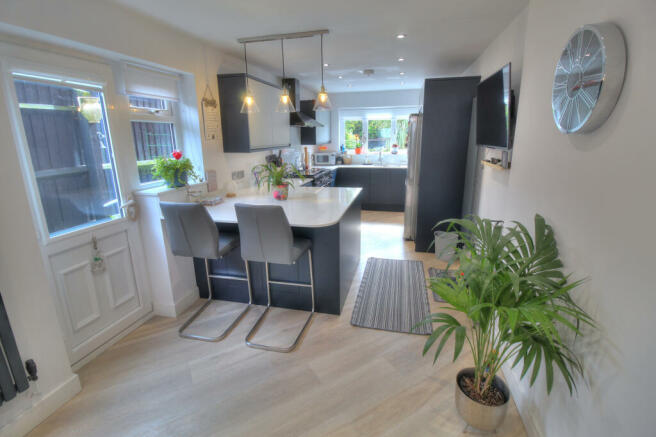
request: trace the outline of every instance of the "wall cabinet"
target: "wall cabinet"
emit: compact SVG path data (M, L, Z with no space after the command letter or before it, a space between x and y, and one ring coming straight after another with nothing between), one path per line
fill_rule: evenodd
M258 107L260 111L250 114L241 114L242 99L246 88L246 74L219 74L218 78L220 111L224 153L245 153L270 148L289 147L291 142L291 130L288 114L276 112L281 88L248 75L249 86Z
M300 107L299 111L313 118L324 126L315 128L305 127L300 129L301 133L301 145L314 145L331 143L331 111L313 111L314 100L304 100L300 102Z
M357 167L353 168L345 167L341 167L337 169L336 182L336 186L341 187L359 187L363 189L361 196L362 209L368 210L391 211L403 211L405 206L405 182L407 171L405 168L383 168L377 167L367 168Z

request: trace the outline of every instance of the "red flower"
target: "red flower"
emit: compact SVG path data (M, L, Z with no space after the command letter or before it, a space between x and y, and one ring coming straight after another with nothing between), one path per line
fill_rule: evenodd
M178 150L174 150L171 155L173 155L171 156L177 160L181 159L183 153Z
M464 272L460 272L460 275L463 276L464 276Z

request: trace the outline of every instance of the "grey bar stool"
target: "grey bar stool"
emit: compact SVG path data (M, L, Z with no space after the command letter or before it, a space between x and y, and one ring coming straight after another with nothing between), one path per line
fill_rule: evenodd
M253 348L279 352L291 352L298 344L315 312L315 294L313 278L313 269L311 245L311 240L302 238L294 238L289 223L282 207L271 205L261 205L235 204L235 207L240 235L241 254L244 261L264 262L265 266L267 286L267 306L246 337L246 345ZM271 295L270 284L277 284L307 287L311 288L311 311L304 325L292 344L288 347L278 347L255 343L250 340L256 334L271 307ZM270 280L269 264L293 264L307 252L309 263L310 284Z
M237 276L215 275L210 274L208 260L221 258L239 246L239 234L219 232L216 225L204 206L194 203L160 202L172 253L178 256L204 258L209 295L206 302L180 327L178 332L181 337L205 341L215 342L224 339L238 323L249 309L252 303L252 295L249 266L245 260L246 278ZM249 302L244 309L220 335L212 337L184 333L185 329L207 308L212 301L212 289L211 278L217 278L244 281L248 283Z

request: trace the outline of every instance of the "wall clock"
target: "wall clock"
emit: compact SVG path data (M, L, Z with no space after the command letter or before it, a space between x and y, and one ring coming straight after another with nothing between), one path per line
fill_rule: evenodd
M556 66L552 92L552 110L555 124L562 133L580 133L589 132L597 128L608 118L616 103L623 84L626 66L626 51L624 38L619 28L614 23L601 23L582 26L572 35L564 49Z

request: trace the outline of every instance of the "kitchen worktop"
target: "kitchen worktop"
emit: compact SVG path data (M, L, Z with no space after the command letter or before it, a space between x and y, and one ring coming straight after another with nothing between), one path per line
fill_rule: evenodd
M319 168L323 168L331 170L341 168L407 168L407 164L339 164L341 165L325 166L316 166Z
M237 196L233 198L225 198L223 202L217 205L206 207L215 222L220 223L238 223L234 207L235 203L243 203L263 205L281 205L291 226L313 228L331 226L338 223L362 190L361 188L312 187L303 187L290 188L288 200L283 201L275 200L271 193L255 188L246 189L237 192Z

